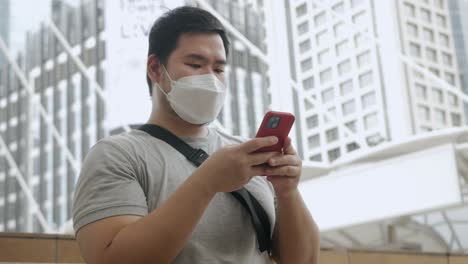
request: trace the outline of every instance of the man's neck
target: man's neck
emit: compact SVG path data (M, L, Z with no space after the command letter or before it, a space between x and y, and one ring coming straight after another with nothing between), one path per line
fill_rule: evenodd
M179 137L190 137L194 138L205 137L208 133L208 129L206 125L194 125L187 122L177 116L171 116L163 114L162 111L153 111L147 123L150 124L155 124L160 126L168 130L174 134Z

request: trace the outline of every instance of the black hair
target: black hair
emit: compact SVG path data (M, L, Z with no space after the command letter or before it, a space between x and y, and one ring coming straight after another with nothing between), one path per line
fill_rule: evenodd
M226 31L220 21L213 15L207 11L199 8L186 6L176 8L165 13L155 21L149 34L149 45L148 56L155 54L163 65L167 65L167 61L172 51L176 48L179 37L184 33L200 32L201 33L211 33L211 32L219 34L222 39L227 57L229 48L229 42ZM152 86L151 79L147 76L147 80L149 88L150 96L152 95Z

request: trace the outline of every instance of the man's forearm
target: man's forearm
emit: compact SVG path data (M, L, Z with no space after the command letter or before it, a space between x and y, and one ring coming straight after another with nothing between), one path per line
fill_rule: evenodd
M319 245L319 233L318 228L303 201L299 191L297 191L286 197L277 197L278 209L278 223L276 232L277 238L274 245L277 251L279 249L278 259L281 264L288 263L311 263L313 264L318 263Z
M158 208L148 215L122 229L114 238L112 242L105 251L104 256L106 263L167 263L171 262L184 246L189 238L215 193L207 189L203 182L194 174L189 178Z

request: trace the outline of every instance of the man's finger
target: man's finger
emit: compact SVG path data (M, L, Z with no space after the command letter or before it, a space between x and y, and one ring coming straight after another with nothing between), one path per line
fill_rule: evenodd
M260 165L253 166L252 165L251 170L252 175L259 176L266 176L265 173L269 165L263 164Z
M283 147L283 150L284 154L291 155L296 155L297 153L293 147L291 143L291 138L289 137L288 136L285 140Z
M258 165L266 163L274 157L277 156L278 156L282 153L276 152L265 152L263 153L259 153L251 154L249 157L249 161L250 165Z
M273 167L288 165L297 166L301 164L301 160L295 155L283 155L281 156L275 156L271 157L268 161L268 164Z
M241 148L248 153L251 153L261 148L275 145L278 141L278 138L274 136L268 136L270 137L265 137L255 138L248 141L242 144L241 143Z
M273 168L270 167L265 170L265 174L268 176L283 176L294 177L299 176L301 170L300 169L298 166L283 166L279 167Z

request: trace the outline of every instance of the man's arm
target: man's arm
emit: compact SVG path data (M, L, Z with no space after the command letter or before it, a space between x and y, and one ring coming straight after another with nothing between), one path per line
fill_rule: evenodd
M217 192L228 192L238 189L247 183L253 176L263 174L266 166L260 166L277 153L253 153L256 149L276 144L277 138L258 138L236 146L226 147L216 152L208 159L159 207L149 214L143 217L137 216L119 216L111 217L86 225L77 232L77 239L83 257L87 263L170 263L179 253L187 242L209 203Z
M83 257L87 263L169 263L175 257L185 244L189 237L215 193L205 187L195 174L183 183L171 197L156 210L144 217L130 216L120 216L112 217L84 226L77 234L77 239Z
M301 263L314 264L318 263L319 247L319 233L318 228L306 207L299 192L297 191L286 197L278 198L277 203L278 210L277 219L273 236L273 251L275 260L279 263Z
M273 157L268 161L270 168L266 170L265 174L274 187L277 203L277 219L274 230L273 237L273 256L276 261L282 264L287 263L300 263L314 264L318 263L319 248L319 230L311 215L306 207L298 190L298 186L302 169L302 162L291 144L289 137L284 144L284 155Z

